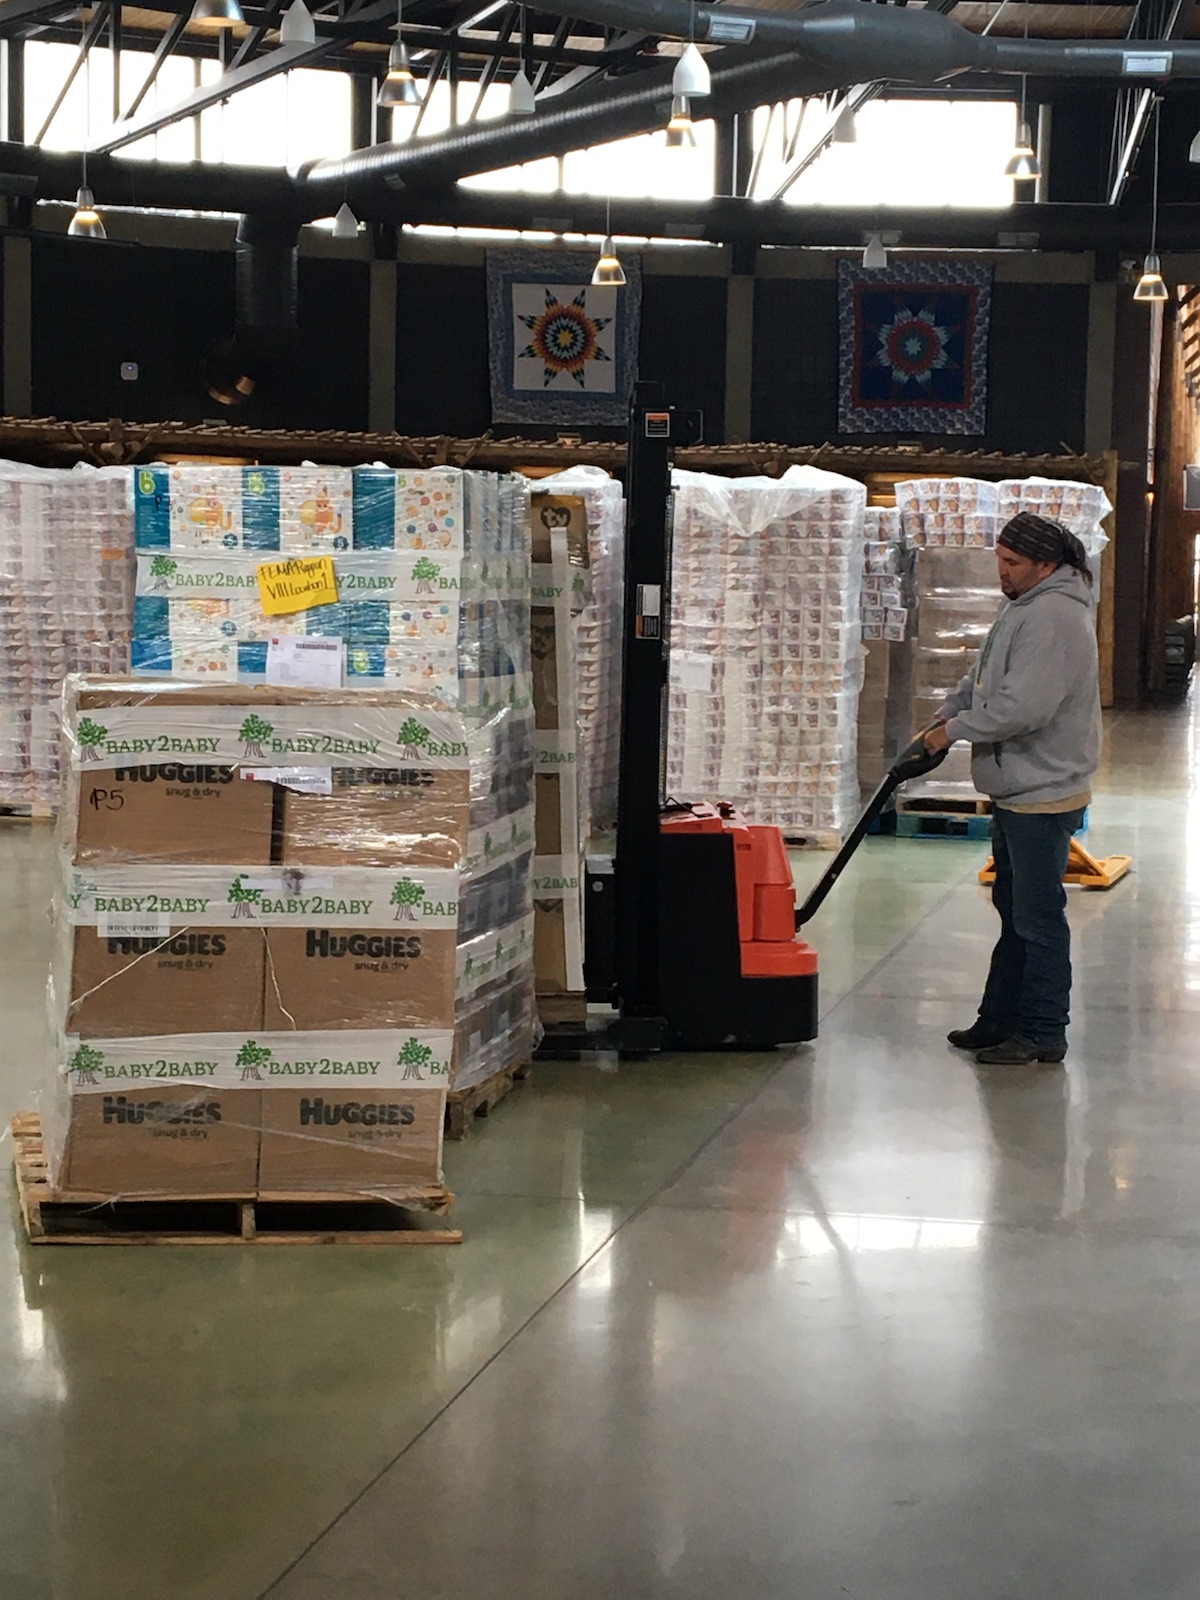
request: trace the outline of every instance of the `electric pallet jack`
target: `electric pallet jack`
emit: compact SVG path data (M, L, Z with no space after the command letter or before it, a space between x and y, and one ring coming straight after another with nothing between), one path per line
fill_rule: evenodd
M613 875L588 873L585 894L585 973L589 1000L616 1007L615 1022L586 1036L549 1030L539 1054L554 1057L603 1047L638 1056L666 1049L760 1049L812 1040L818 1031L818 956L798 933L816 913L898 786L939 766L946 752L931 755L918 738L894 762L826 872L798 909L785 842L778 827L752 824L728 804L667 804L662 787L670 563L670 466L673 448L700 438L700 414L669 408L658 385L638 383L631 408L626 491L626 577L618 814Z

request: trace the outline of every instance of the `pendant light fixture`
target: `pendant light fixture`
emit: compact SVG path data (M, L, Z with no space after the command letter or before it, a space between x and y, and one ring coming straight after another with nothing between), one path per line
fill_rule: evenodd
M694 42L690 42L677 62L672 81L672 94L692 99L704 97L711 93L711 73L703 55Z
M879 232L873 232L868 239L863 254L862 263L863 269L874 270L881 270L887 268L889 261L888 255Z
M238 0L195 0L191 18L192 24L208 31L217 31L244 24L245 19Z
M677 63L673 75L672 94L690 99L708 96L711 92L711 72L702 54L695 43L695 0L691 0L689 42Z
M611 196L606 203L606 234L601 247L600 255L593 272L591 282L592 287L620 287L626 284L626 276L619 260L611 232Z
M1134 290L1133 298L1137 301L1149 303L1164 302L1168 299L1168 292L1161 273L1161 267L1157 249L1157 224L1159 177L1159 142L1161 98L1156 96L1154 108L1155 121L1154 132L1154 167L1153 174L1151 248L1144 260L1142 274Z
M535 114L537 109L534 88L523 66L517 71L510 83L508 109L509 115L527 116Z
M386 74L377 95L377 104L384 108L419 105L421 101L421 91L416 81L401 34L402 20L402 0L398 0L396 29L397 39L390 49Z
M1041 177L1041 167L1034 150L1030 125L1027 120L1026 109L1027 77L1023 73L1021 80L1020 114L1015 149L1004 170L1004 176L1022 181ZM1028 40L1028 14L1024 18L1024 40Z
M97 210L92 192L88 184L87 160L90 141L91 111L91 61L89 52L85 60L85 93L87 98L85 122L85 135L81 158L81 184L77 194L75 209L67 230L70 237L98 240L106 240L107 234L101 215Z
M312 14L304 0L294 0L283 15L280 27L280 45L313 45L316 41L316 31Z
M332 235L333 239L346 240L358 238L359 222L348 202L344 200L333 220Z
M696 139L690 112L690 105L687 96L677 95L672 98L670 119L666 129L666 148L677 149L696 146Z
M522 5L519 15L518 31L521 42L518 67L510 84L507 110L509 115L528 116L536 114L537 107L535 93L527 68L530 42L527 33L526 9Z
M84 162L84 182L78 190L74 213L67 229L69 237L103 240L108 236L101 216L96 208L92 192L86 183L86 156Z

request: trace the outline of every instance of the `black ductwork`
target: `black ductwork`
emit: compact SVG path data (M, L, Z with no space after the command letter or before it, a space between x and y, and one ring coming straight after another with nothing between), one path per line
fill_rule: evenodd
M714 92L702 105L703 116L726 117L772 101L874 82L932 83L966 72L1078 77L1158 84L1171 78L1200 78L1200 42L1149 40L1106 41L1003 39L974 35L932 7L869 4L859 0L821 0L797 13L762 11L681 0L558 0L542 9L644 34L688 38L694 20L697 37L728 46L710 56ZM294 177L231 167L175 166L95 158L88 166L99 204L246 212L301 221L332 214L345 198L363 221L389 222L433 220L422 197L447 192L461 177L655 129L664 123L672 67L663 63L557 95L543 95L535 118L509 118L452 130L443 136L372 147L341 159L314 162ZM68 202L78 186L78 156L0 144L0 191Z
M1200 76L1200 42L1002 40L972 34L936 9L867 4L860 0L822 0L799 13L763 12L729 6L696 5L695 24L698 37L739 43L711 57L713 94L703 102L703 115L721 117L774 100L822 93L851 85L890 80L928 84L970 71L1136 79ZM371 198L383 183L409 191L435 189L480 172L661 127L671 71L664 67L547 100L537 116L455 130L441 138L374 147L339 160L315 162L297 176L308 215L319 215L330 207L332 195L347 190L358 214L370 215ZM691 0L569 0L562 13L616 28L687 38L692 24Z
M235 248L235 325L233 339L220 341L206 354L202 376L208 392L223 405L243 405L265 381L283 374L294 353L298 335L298 224L259 214L249 214L240 219Z

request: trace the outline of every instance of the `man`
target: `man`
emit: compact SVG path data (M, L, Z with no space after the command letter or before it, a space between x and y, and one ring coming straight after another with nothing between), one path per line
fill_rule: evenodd
M963 678L924 737L929 751L942 750L961 738L972 741L972 777L976 788L993 800L994 905L1002 921L976 1023L947 1037L954 1047L975 1052L980 1064L1001 1066L1064 1061L1071 981L1070 942L1063 877L1072 834L1081 826L1100 752L1101 727L1091 575L1082 543L1058 522L1021 512L999 534L997 556L1003 602L972 673Z

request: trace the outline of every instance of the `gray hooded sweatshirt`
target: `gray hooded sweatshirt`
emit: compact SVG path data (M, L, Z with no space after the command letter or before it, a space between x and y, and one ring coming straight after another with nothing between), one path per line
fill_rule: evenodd
M972 779L977 789L1002 805L1044 805L1088 792L1100 757L1102 732L1092 591L1078 572L1065 564L1021 597L1003 602L972 672L964 677L940 710L951 738L972 741Z

